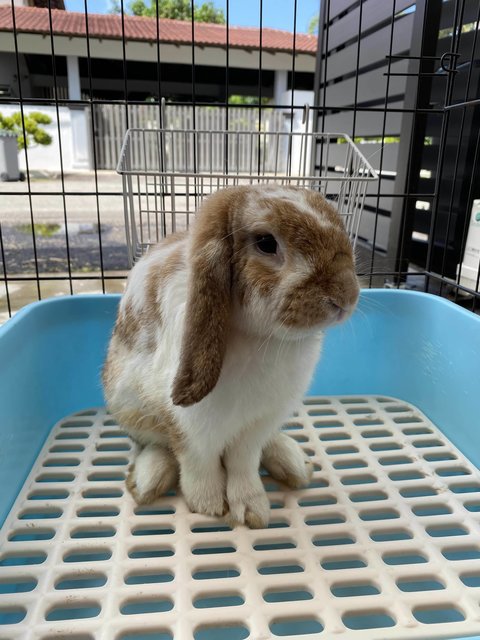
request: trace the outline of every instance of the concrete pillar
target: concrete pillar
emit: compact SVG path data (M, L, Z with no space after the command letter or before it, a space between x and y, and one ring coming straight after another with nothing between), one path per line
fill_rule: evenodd
M67 67L68 89L68 95L69 99L74 100L81 100L81 88L79 66L78 56L67 56Z
M89 170L93 168L93 157L91 139L91 132L89 124L90 111L81 105L70 105L71 132L72 138L72 169L81 170ZM67 56L67 66L68 96L70 100L81 100L81 84L79 68L79 61L77 56Z
M288 89L288 70L276 70L274 73L274 104L276 105L285 104L285 95Z

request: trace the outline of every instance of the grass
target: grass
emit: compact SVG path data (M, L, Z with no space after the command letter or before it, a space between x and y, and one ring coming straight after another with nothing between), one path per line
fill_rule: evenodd
M37 236L46 237L50 237L57 233L61 229L60 225L53 223L33 223L33 231ZM23 224L18 227L19 230L24 233L32 234L32 224Z

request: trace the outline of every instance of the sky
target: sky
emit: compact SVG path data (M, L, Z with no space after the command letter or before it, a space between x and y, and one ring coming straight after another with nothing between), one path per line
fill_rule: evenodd
M294 11L294 0L262 0L263 26L293 31ZM259 27L260 0L229 0L230 25ZM320 0L297 0L297 32L306 32L311 18L319 12ZM110 6L110 0L88 0L88 8L90 13L107 13ZM73 11L84 11L84 0L66 0L65 4L67 9ZM214 0L214 4L225 11L226 5L226 0ZM124 0L127 7L129 0Z

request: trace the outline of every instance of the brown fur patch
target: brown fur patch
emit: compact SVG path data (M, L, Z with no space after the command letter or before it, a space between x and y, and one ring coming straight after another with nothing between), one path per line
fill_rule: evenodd
M146 302L141 322L146 329L151 330L162 323L162 311L160 302L162 289L175 272L179 270L183 267L184 263L182 252L183 247L180 245L167 256L162 264L153 264L148 272L145 285L146 295L145 293Z
M173 384L172 399L175 405L186 407L200 401L213 389L219 377L226 348L231 306L231 278L235 211L239 210L244 197L243 188L235 188L217 192L205 201L192 232L193 238L190 279L180 364Z
M127 410L113 411L113 415L121 426L141 445L157 444L169 448L176 456L182 451L184 446L184 437L171 411L166 407L158 407L154 415L148 415L136 410Z
M122 311L120 309L117 319L114 331L114 334L122 344L131 349L134 348L141 325L138 317L133 308L131 301L127 300Z

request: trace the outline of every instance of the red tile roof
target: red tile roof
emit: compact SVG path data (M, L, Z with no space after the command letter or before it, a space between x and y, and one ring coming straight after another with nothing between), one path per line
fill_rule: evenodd
M16 7L15 12L16 32L50 34L48 9L28 7ZM93 38L122 39L122 21L120 16L108 14L88 14L88 34ZM85 14L66 11L52 10L53 33L59 35L83 37L86 33ZM156 42L156 19L145 17L125 16L124 23L126 40ZM179 44L190 44L192 40L192 28L190 22L161 18L159 28L160 42ZM195 44L202 46L226 46L226 25L195 23ZM293 48L293 33L264 27L262 31L262 46L263 50L291 52ZM229 30L229 44L231 48L259 49L260 30L256 28L231 26ZM315 54L317 46L317 37L310 35L297 33L295 47L297 52L302 53ZM13 23L11 7L0 7L0 31L13 31Z

